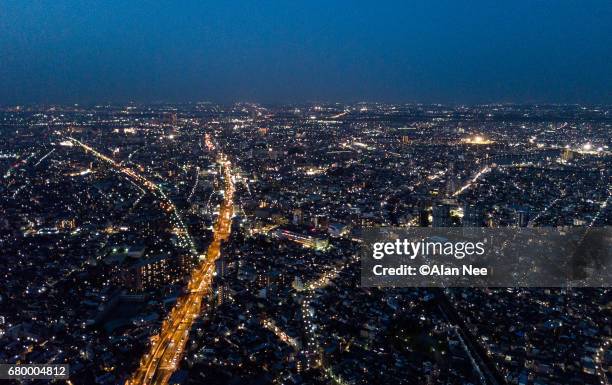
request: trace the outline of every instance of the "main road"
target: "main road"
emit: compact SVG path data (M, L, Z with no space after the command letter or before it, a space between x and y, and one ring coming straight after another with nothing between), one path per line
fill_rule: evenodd
M234 185L232 180L231 163L221 154L219 160L222 166L225 182L224 197L217 220L214 226L213 239L206 252L201 258L200 263L193 271L189 281L187 293L179 299L162 324L161 332L151 339L152 343L150 349L141 359L138 368L132 376L126 381L126 385L167 384L171 375L175 371L182 356L192 324L200 313L203 299L210 291L212 279L215 273L215 261L220 255L222 242L229 237L231 230L231 220L233 212Z
M215 261L220 255L222 242L229 238L231 230L231 221L233 213L233 202L235 189L231 171L231 163L221 152L218 159L224 173L224 199L221 205L219 215L213 228L213 239L206 251L200 258L200 263L193 271L190 277L187 289L187 293L179 298L176 304L164 320L159 334L151 338L152 343L148 352L140 359L138 370L126 381L126 385L153 384L167 384L172 374L176 369L181 358L188 339L189 330L200 313L203 299L210 291L213 277L215 273ZM183 230L181 243L195 254L195 246L175 206L159 186L130 168L124 166L77 139L69 138L72 143L79 146L99 159L109 164L117 170L141 184L157 197L164 201L168 206L168 210L172 215L172 222L175 227ZM210 137L206 136L205 141L210 150L214 149Z

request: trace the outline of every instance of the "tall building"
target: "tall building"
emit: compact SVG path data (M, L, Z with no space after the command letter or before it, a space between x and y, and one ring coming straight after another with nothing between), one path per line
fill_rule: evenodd
M168 284L175 283L181 278L181 275L178 266L176 266L175 260L168 255L159 255L159 256L142 259L132 265L130 269L131 273L127 275L128 281L127 286L137 290L145 290L157 288Z
M315 228L326 228L329 224L329 219L327 215L323 214L314 215L313 224Z
M227 294L227 289L224 281L220 281L218 284L216 292L217 300L216 302L217 306L221 306L227 300L228 292Z
M215 265L216 273L218 277L225 277L226 273L226 266L225 259L223 255L222 255L217 259L215 261Z
M179 268L181 272L181 274L186 275L196 266L196 261L194 257L190 254L186 253L184 253L179 256Z
M482 208L477 205L466 205L464 209L464 214L462 222L463 227L480 227L484 226L484 217Z
M161 118L162 124L172 126L172 127L176 126L177 122L177 113L175 112L166 112L162 114Z
M562 155L562 159L567 162L567 161L571 161L574 157L574 154L572 150L568 148L567 148L563 150Z
M527 209L521 209L516 211L516 225L519 227L527 227L529 222L529 210Z
M433 206L432 217L432 227L450 227L451 225L450 210L450 206L446 204L438 204Z
M448 196L451 196L458 190L459 186L459 181L457 177L453 175L448 180L446 185L446 189Z
M424 208L420 208L419 211L419 226L422 227L428 227L429 225L429 216L428 211Z
M295 209L293 212L293 213L292 223L295 225L301 225L303 222L303 213L301 209Z

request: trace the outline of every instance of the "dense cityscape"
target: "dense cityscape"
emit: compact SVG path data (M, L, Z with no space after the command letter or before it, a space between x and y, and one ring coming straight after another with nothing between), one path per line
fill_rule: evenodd
M70 364L70 384L498 384L608 384L612 382L612 291L608 288L368 288L360 286L360 232L367 227L596 227L612 225L612 107L605 105L444 105L360 103L309 103L290 105L199 103L173 104L10 106L0 111L0 363ZM52 380L27 380L34 385Z

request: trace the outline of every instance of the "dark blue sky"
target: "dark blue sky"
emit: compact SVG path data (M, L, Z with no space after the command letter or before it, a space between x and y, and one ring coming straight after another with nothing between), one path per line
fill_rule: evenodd
M206 100L222 102L241 100L265 102L336 101L412 101L454 103L505 102L561 102L612 103L612 1L395 1L172 1L43 1L1 0L0 5L0 104L148 101L185 101Z

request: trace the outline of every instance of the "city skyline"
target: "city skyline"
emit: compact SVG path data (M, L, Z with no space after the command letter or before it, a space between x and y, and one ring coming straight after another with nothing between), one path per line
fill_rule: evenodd
M0 0L0 380L9 384L126 385L608 385L612 384L612 19L612 0L472 1L247 1L154 1Z
M453 384L610 384L612 361L610 317L610 225L612 219L610 107L505 105L461 107L378 104L318 104L268 107L247 103L224 106L207 103L181 105L139 105L0 109L0 275L0 378L4 367L22 371L29 365L63 364L70 383L108 385L284 384L321 385L389 383L446 385ZM479 264L484 276L439 277L433 268L414 281L406 281L387 254L391 267L369 268L368 244L373 230L390 241L407 232L442 244L439 234L459 238L465 264ZM483 249L502 244L492 250L494 258L470 256L467 243L486 239L494 233ZM579 239L589 247L577 255L562 245ZM499 271L507 271L504 287L488 287ZM550 250L553 258L538 252L535 244ZM518 262L523 270L507 270Z

